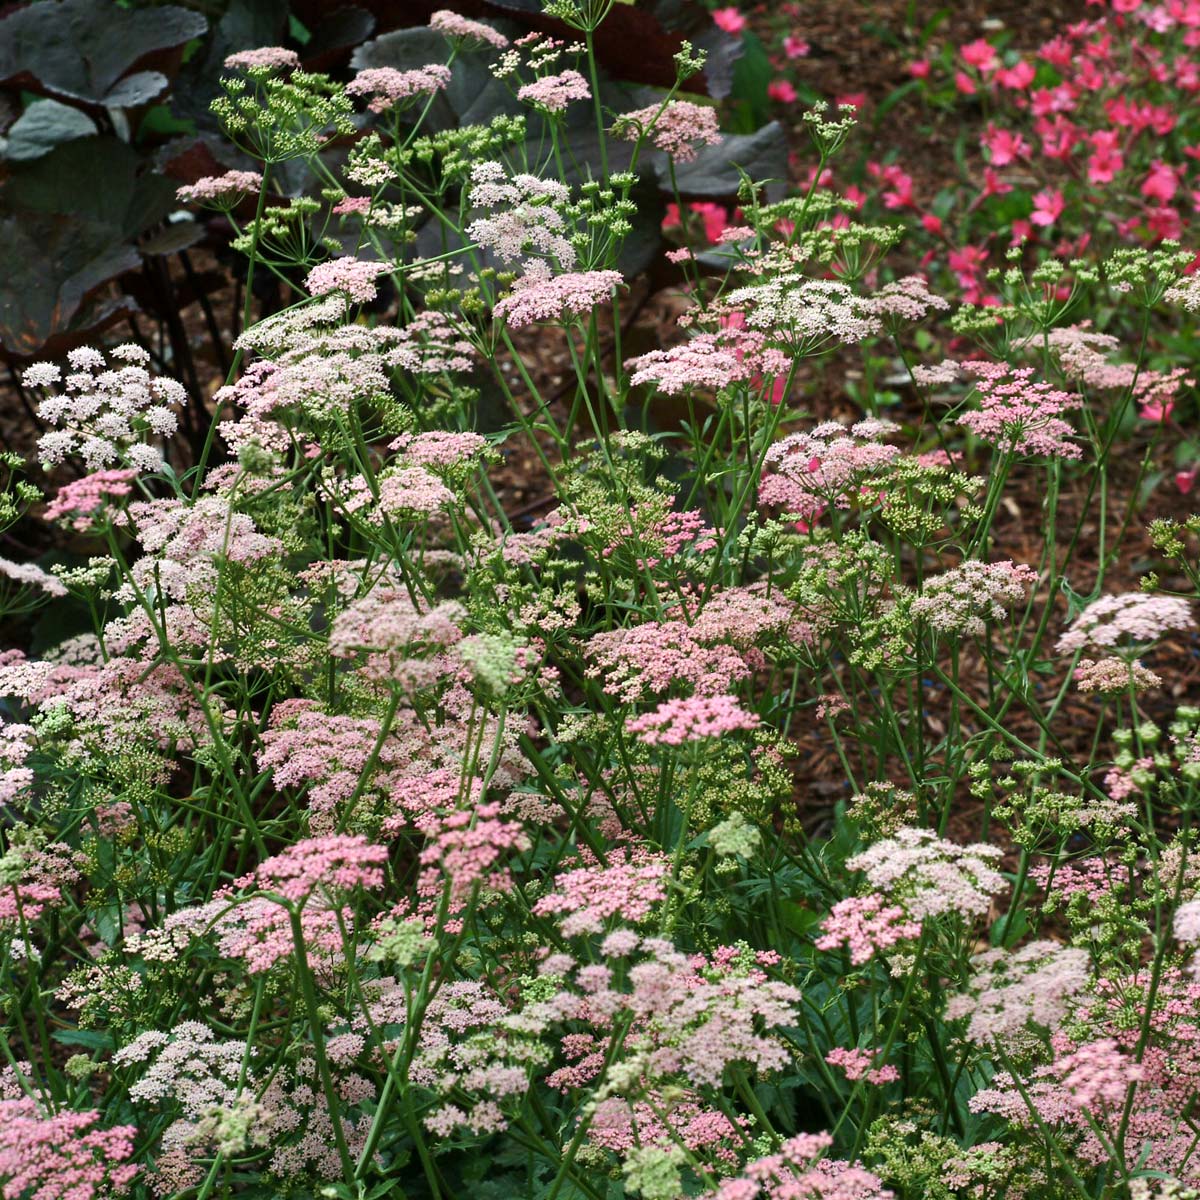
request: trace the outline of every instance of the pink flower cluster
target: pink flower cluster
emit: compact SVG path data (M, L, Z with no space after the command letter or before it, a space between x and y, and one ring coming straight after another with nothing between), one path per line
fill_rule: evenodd
M44 846L13 845L0 860L4 870L0 887L0 927L16 925L25 926L37 920L46 907L61 907L65 901L65 891L80 879L80 855L64 843L54 842Z
M303 904L316 892L347 892L360 887L369 890L381 888L384 879L382 867L387 861L386 847L369 844L361 835L331 835L299 841L281 853L266 860L233 886L241 888L256 886L277 895L292 904Z
M962 368L978 378L975 388L980 398L980 409L960 416L957 423L1004 452L1042 457L1081 458L1083 452L1071 439L1075 432L1060 414L1082 405L1081 397L1051 387L1047 382L1033 380L1033 368L1015 368L1004 362L968 361Z
M34 563L17 563L5 558L0 558L0 576L9 579L22 586L35 587L49 596L63 597L68 594L67 589L58 577L45 571Z
M262 177L259 173L241 170L231 170L219 176L208 176L197 179L194 183L182 186L176 192L177 198L184 203L210 204L219 207L233 207L247 193L255 192L262 186Z
M830 507L847 508L853 500L875 495L864 486L876 472L899 457L901 450L881 440L897 429L890 421L868 418L848 428L836 422L824 422L808 432L793 433L772 445L765 456L763 477L759 492L760 504L779 507L810 524Z
M578 71L568 69L557 74L547 75L520 87L517 92L517 99L527 102L548 113L561 113L571 101L591 99L591 94L587 81Z
M353 96L371 96L368 106L372 112L383 113L393 108L397 103L418 97L431 95L446 88L451 78L451 70L443 64L429 64L416 69L400 70L390 67L367 68L359 71L346 86L346 94Z
M664 106L654 105L622 114L614 126L614 131L632 142L646 136L655 148L671 156L678 162L690 162L696 158L698 146L717 146L721 141L717 111L714 107L673 99Z
M824 933L814 941L818 949L830 951L846 946L849 951L851 963L856 966L866 963L879 951L885 951L899 943L920 938L921 922L911 918L901 906L887 904L880 895L866 895L859 897L850 897L837 902L822 924Z
M432 14L429 24L431 29L441 33L449 39L490 45L498 49L503 49L509 45L508 38L488 24L468 18L450 10L438 10Z
M352 302L362 304L374 300L377 295L376 278L390 268L385 263L361 260L345 256L316 265L306 276L305 285L311 295L322 296L336 291L345 292Z
M64 485L47 507L44 514L45 518L51 521L70 518L70 527L81 532L90 528L94 518L106 499L121 498L130 494L132 481L137 478L137 472L130 469L117 469L95 472Z
M995 1037L1013 1051L1020 1051L1032 1037L1056 1032L1068 1017L1075 998L1092 983L1088 951L1048 941L1034 941L1013 952L994 949L975 957L968 991L951 998L946 1010L948 1020L969 1019L965 1035L972 1041L987 1047Z
M967 919L982 917L988 912L992 899L1008 886L996 867L1003 853L999 847L983 843L961 846L940 838L931 830L907 826L847 860L850 870L862 871L875 889L903 908L909 916L917 920L948 914L957 914Z
M126 1125L97 1129L100 1113L65 1111L45 1115L32 1098L0 1099L0 1181L5 1196L16 1198L28 1196L36 1200L106 1200L110 1196L126 1194L138 1168L124 1160L132 1158L137 1127Z
M1134 592L1115 594L1102 597L1086 607L1057 641L1058 653L1072 653L1090 647L1106 649L1128 645L1144 645L1158 640L1169 632L1195 629L1190 602L1183 598Z
M723 695L699 695L688 698L666 700L650 713L628 718L625 725L626 731L648 745L678 746L711 738L720 738L736 732L753 730L760 724L757 716L742 709L736 697Z
M925 580L921 594L912 603L912 614L928 622L932 629L943 635L984 636L989 622L1002 623L1012 608L1024 602L1028 589L1038 582L1038 572L1031 567L1009 561L986 563L970 560L939 575Z
M657 855L615 857L606 865L587 866L560 873L554 879L554 889L535 903L532 911L537 916L558 915L560 932L566 937L602 933L606 922L618 917L624 922L636 925L645 921L658 903L667 897L663 882L669 873L669 865L666 859Z
M654 1089L645 1099L631 1102L621 1097L610 1097L600 1101L588 1130L588 1144L625 1156L639 1147L669 1147L682 1143L688 1150L709 1155L724 1166L735 1167L741 1162L737 1152L745 1136L746 1118L740 1118L735 1122L719 1110L703 1105L696 1092L673 1087L667 1095ZM594 1041L587 1039L589 1047Z
M790 360L784 352L769 346L765 333L745 329L743 323L727 321L717 333L700 333L667 350L656 350L628 361L632 371L631 382L635 387L652 382L667 396L697 389L717 391L738 383L753 383L765 376L786 376L790 369Z
M240 70L250 72L296 69L300 66L300 59L296 52L280 47L261 47L255 49L240 51L225 57L224 66L227 70Z
M855 1082L863 1078L870 1084L880 1085L900 1079L898 1068L889 1065L874 1067L877 1051L861 1048L848 1048L836 1047L825 1055L826 1062L843 1070L848 1080Z
M822 1157L834 1140L827 1134L801 1134L783 1142L777 1152L756 1159L747 1164L740 1175L723 1181L715 1190L706 1194L703 1200L892 1200L892 1193L884 1188L879 1178L859 1165Z
M599 305L609 300L614 289L624 283L621 274L613 269L584 272L571 272L549 277L539 274L522 276L515 281L510 294L496 303L494 313L512 328L520 328L534 323L564 321L589 314Z
M1163 680L1158 674L1136 661L1131 662L1119 657L1111 656L1096 660L1086 658L1080 659L1072 676L1078 689L1085 694L1096 693L1103 695L1121 695L1162 686Z
M455 911L463 905L478 886L504 893L512 888L512 877L503 861L510 853L527 851L531 842L520 824L502 819L500 805L483 803L470 812L454 812L442 818L425 822L423 827L428 839L419 856L423 869L417 884L418 893L425 898L439 897L444 886L448 886L451 910Z

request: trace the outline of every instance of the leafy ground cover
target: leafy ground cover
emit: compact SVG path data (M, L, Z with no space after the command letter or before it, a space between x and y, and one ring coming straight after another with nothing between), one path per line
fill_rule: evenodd
M1127 0L1018 10L867 3L854 30L833 4L706 12L692 41L671 14L597 0L430 11L428 25L280 22L280 46L234 42L238 21L204 26L185 9L127 9L129 46L79 75L92 7L72 0L22 9L0 75L42 88L12 127L1 196L22 231L90 231L75 281L3 311L29 452L5 455L4 649L0 654L0 1185L15 1200L252 1197L807 1200L1180 1199L1198 1193L1200 867L1192 855L1200 764L1195 605L1200 578L1194 376L1200 2ZM224 147L166 153L79 124L142 111L191 61ZM119 198L68 195L61 169L102 152L127 163ZM158 258L144 240L186 223L213 261ZM135 317L153 270L167 333L155 343ZM198 300L225 255L239 268L217 303ZM57 13L74 32L44 61L43 23ZM623 69L636 34L657 76Z

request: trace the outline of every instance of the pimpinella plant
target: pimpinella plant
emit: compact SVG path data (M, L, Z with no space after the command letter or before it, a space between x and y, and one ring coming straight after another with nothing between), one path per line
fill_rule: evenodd
M45 612L49 644L0 655L0 973L1 1185L16 1197L469 1196L882 1200L1020 1194L1045 1200L1183 1195L1197 1186L1194 822L1200 719L1184 695L1195 628L1192 520L1164 518L1150 529L1159 579L1128 578L1142 512L1108 503L1128 459L1154 460L1126 415L1182 392L1182 377L1145 359L1164 306L1191 304L1177 248L1008 268L1002 306L954 311L924 274L885 278L899 235L855 220L820 178L855 132L848 112L813 117L813 186L778 203L747 166L724 254L678 245L656 345L635 334L650 281L621 268L638 223L642 175L661 166L685 205L684 172L726 146L717 112L678 95L698 62L685 48L673 85L614 109L594 56L610 8L555 6L583 41L539 35L509 46L505 30L445 11L430 26L445 54L413 67L366 65L348 82L305 74L280 47L234 55L219 114L255 166L185 193L231 212L240 253L289 289L287 306L245 329L201 456L187 462L169 442L182 398L132 349L84 350L24 372L49 425L39 456L49 503L36 514L86 548L81 562L3 567L15 607ZM485 57L520 111L449 133L436 118L460 54ZM818 386L889 354L904 368L910 402L897 406L867 378L830 406ZM508 407L502 429L477 428L475 396L489 374ZM265 180L286 169L312 179L300 203L270 203ZM1093 322L1109 306L1147 333L1125 344ZM508 457L534 476L541 499L517 505ZM571 152L580 127L605 144L591 173ZM38 500L24 483L8 511Z

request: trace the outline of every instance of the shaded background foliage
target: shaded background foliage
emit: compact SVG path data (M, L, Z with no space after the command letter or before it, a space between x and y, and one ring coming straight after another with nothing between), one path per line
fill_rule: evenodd
M231 278L228 223L182 211L174 196L177 186L242 164L220 139L210 108L224 57L238 50L274 43L297 49L306 68L345 77L368 65L417 66L436 52L427 24L434 0L345 4L308 0L245 0L185 5L119 4L109 0L42 0L9 10L0 21L0 223L8 256L0 287L0 351L8 368L7 437L15 409L36 426L36 417L16 381L16 367L38 358L58 357L115 326L141 344L199 400L209 388L181 315L198 309L206 325L214 371L227 371L242 304ZM709 52L708 69L688 85L720 99L731 91L738 42L722 36L697 0L641 0L617 7L596 45L609 90L627 97L640 86L660 86L674 76L671 58L685 36ZM787 171L782 132L774 124L748 144L740 139L703 158L679 180L687 198L732 197L738 183L731 160L782 180ZM434 116L434 127L484 121L513 102L481 61L459 61L454 64L455 80ZM537 0L465 0L450 6L464 14L502 20L509 33L570 31L542 15ZM659 251L663 203L650 192L642 197L642 223L628 270L644 269ZM263 316L282 302L271 279L261 278L258 312ZM595 129L582 127L574 132L581 162L595 154ZM303 179L281 171L271 183L276 192L300 194ZM205 424L193 409L191 436Z

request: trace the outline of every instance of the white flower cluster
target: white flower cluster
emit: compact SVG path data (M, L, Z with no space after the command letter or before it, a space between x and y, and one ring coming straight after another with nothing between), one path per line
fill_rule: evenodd
M71 372L64 378L58 365L44 362L32 364L22 375L25 386L46 389L62 384L62 390L50 395L39 405L38 416L52 428L39 439L39 456L43 466L50 467L75 454L93 471L118 463L151 473L166 466L160 450L149 439L171 437L178 427L176 408L187 403L187 390L174 379L152 377L146 367L150 355L138 345L125 344L110 351L110 358L123 365L109 366L101 352L84 346L67 354Z

